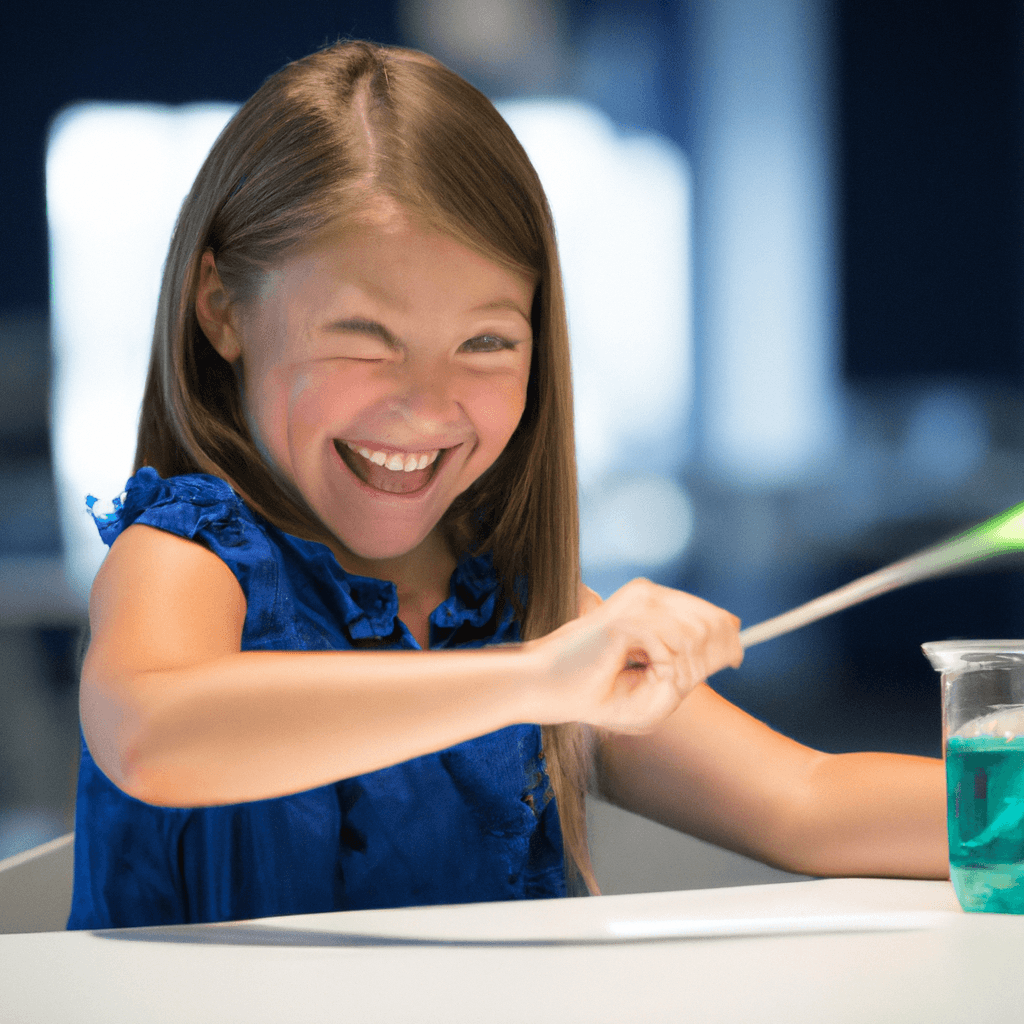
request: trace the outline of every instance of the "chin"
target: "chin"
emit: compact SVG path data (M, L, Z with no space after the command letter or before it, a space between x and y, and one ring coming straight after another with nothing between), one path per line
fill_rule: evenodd
M400 558L409 554L422 544L426 537L417 535L410 538L388 537L347 536L335 533L344 550L359 559L367 561L384 561Z

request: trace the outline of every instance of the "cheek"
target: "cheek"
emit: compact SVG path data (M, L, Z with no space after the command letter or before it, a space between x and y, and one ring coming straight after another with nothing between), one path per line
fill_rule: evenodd
M373 382L366 379L366 374L356 369L345 371L329 366L296 373L282 392L283 418L287 424L288 445L297 458L306 446L350 433L354 423L365 417L380 398L380 386L374 387Z
M252 383L247 383L245 390L246 408L249 424L264 455L289 476L301 458L304 442L308 442L322 418L326 392L307 378L277 368L268 370L260 378L251 373Z
M517 427L525 409L527 381L511 378L497 386L493 383L476 388L472 398L473 416L479 433L489 444L503 448Z
M280 442L283 404L277 399L278 391L269 375L261 375L257 369L247 364L244 368L242 383L243 401L248 426L255 442L264 455L280 466L281 447Z
M509 414L513 421L511 428L513 431L518 424L525 410L529 381L529 365L525 370L518 373L510 383L508 394L508 402Z
M300 445L322 429L329 420L332 412L331 392L327 387L317 386L306 379L295 382L288 392L286 398L286 413L289 442L292 446Z

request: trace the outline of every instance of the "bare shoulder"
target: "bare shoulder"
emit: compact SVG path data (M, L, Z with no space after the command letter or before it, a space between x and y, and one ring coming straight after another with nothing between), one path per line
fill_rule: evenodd
M133 663L135 667L157 668L238 650L246 607L242 589L228 566L204 546L152 527L134 524L116 540L97 574L90 597L91 657Z
M603 602L602 598L593 590L580 581L579 588L578 615L583 615L591 611L600 606Z

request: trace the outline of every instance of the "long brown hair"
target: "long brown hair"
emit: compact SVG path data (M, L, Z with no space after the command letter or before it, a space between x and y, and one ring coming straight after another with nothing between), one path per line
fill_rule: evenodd
M229 122L210 152L179 215L165 269L139 431L135 468L148 464L167 476L196 471L223 477L258 512L284 530L313 540L328 540L327 530L297 495L284 489L260 454L248 430L234 371L210 346L196 319L195 300L201 254L212 249L221 279L233 299L243 301L253 294L265 272L330 223L359 211L374 197L386 196L460 242L505 267L530 274L538 281L532 312L534 345L525 412L515 433L495 465L456 500L443 521L457 550L492 551L503 595L518 612L524 640L543 636L576 615L580 580L577 493L568 333L552 218L537 174L511 130L485 96L434 59L415 51L345 41L289 65L270 78ZM597 891L587 849L584 799L588 766L586 729L577 723L544 728L544 749L561 819L570 887L582 877L590 891ZM525 603L518 581L527 581Z

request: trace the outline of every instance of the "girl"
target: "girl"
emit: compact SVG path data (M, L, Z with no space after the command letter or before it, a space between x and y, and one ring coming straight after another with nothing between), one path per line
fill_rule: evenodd
M717 696L703 680L742 658L736 618L692 596L637 580L603 603L580 583L567 330L551 219L537 176L511 132L484 96L432 59L414 52L345 42L284 68L257 92L219 137L182 209L166 264L133 477L113 514L96 520L111 550L95 581L81 691L82 743L71 928L210 921L355 908L551 896L596 888L587 852L583 798L587 787L659 821L797 872L946 876L942 763L884 755L824 756L772 732Z

